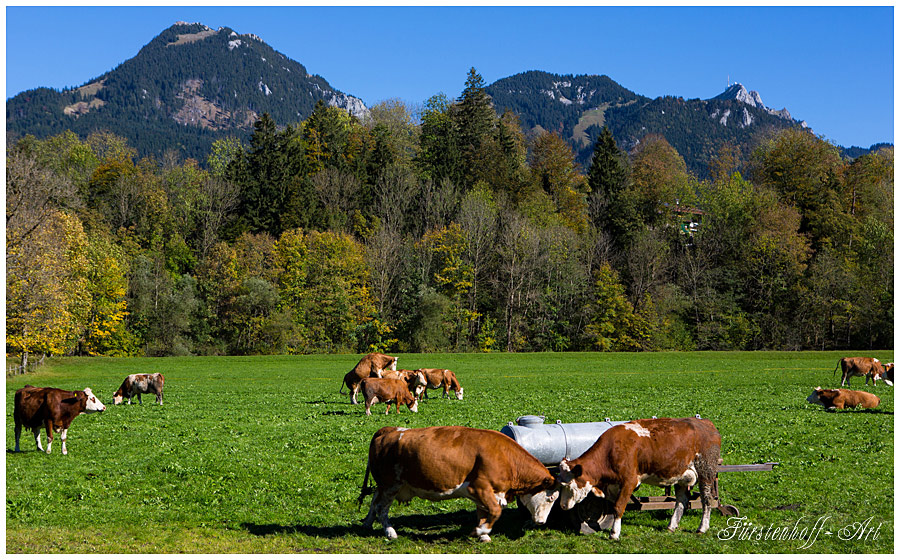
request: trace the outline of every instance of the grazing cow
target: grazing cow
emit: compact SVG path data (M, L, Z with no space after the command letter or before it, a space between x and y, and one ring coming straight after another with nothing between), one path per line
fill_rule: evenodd
M361 381L360 390L363 394L366 410L366 415L371 415L371 406L376 403L382 402L387 404L386 414L390 413L390 404L395 402L398 415L400 404L406 405L411 412L417 412L417 400L410 391L406 381L396 378L366 378Z
M881 377L884 373L884 366L877 358L861 357L845 357L839 361L834 371L841 369L842 373L841 384L842 388L846 383L849 387L849 379L853 376L865 376L865 383L867 386L871 378L874 386L876 383L876 379Z
M375 433L371 441L362 492L358 501L360 505L367 494L374 493L368 514L363 523L366 528L371 528L376 518L381 523L388 538L395 539L397 534L388 517L389 509L394 500L407 502L414 497L435 501L457 498L468 498L476 503L477 524L471 535L489 543L492 526L500 516L504 505L517 496L529 511L534 522L544 524L559 493L554 478L542 464L511 438L496 431L454 426L439 426L420 428L384 427ZM373 491L367 487L370 471L377 487Z
M379 378L383 376L383 371L387 369L396 370L397 358L378 353L370 353L363 357L354 368L349 371L344 377L341 388L339 390L342 395L345 384L351 392L351 404L357 404L356 398L361 380L366 378L373 377Z
M69 391L53 388L39 388L27 385L21 389L17 390L14 397L15 451L20 452L20 434L23 426L32 430L38 451L44 451L40 441L40 427L45 427L48 440L46 454L51 452L54 431L61 434L62 454L67 455L66 441L68 428L75 417L83 413L103 412L106 407L95 397L90 388L86 388L82 391Z
M885 383L890 386L893 386L894 382L894 363L888 363L884 365L885 371L883 377Z
M406 382L411 393L417 398L423 393L427 382L423 374L417 370L397 370L395 371L388 371L383 373L383 378L395 378L404 380Z
M449 391L453 390L458 400L463 400L463 389L452 371L447 369L429 368L423 368L418 370L424 374L427 383L422 397L427 398L427 389L434 389L443 388L443 396L449 398Z
M164 376L160 373L155 373L151 374L132 374L127 376L113 396L113 405L120 405L126 398L129 405L132 404L132 399L135 395L140 404L142 405L141 394L151 393L155 394L157 404L162 404L163 400L163 396Z
M668 529L675 532L688 505L690 487L698 483L703 511L698 533L704 533L708 530L711 510L711 492L715 479L720 456L721 437L713 423L706 419L690 418L661 418L637 420L614 426L603 433L593 445L577 459L560 462L560 505L565 510L571 509L591 492L614 502L615 520L610 530L610 538L618 540L621 533L621 519L633 492L642 483L664 486L675 486L676 505Z
M811 404L822 404L825 409L836 409L852 408L857 406L861 406L869 409L877 407L880 403L880 398L868 392L845 389L823 389L820 387L816 387L811 395L807 398L807 402Z

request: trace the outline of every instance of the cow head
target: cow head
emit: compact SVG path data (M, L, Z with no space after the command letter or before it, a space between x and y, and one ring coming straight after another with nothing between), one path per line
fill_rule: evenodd
M808 403L813 404L823 404L820 399L823 390L820 386L815 388L811 395L806 399Z
M560 486L560 505L563 510L568 510L573 508L577 504L582 501L592 492L598 497L605 497L601 489L596 487L584 476L582 465L578 464L571 466L565 458L559 465L560 471L558 478Z
M107 408L100 402L92 392L90 388L85 388L84 392L86 396L86 402L85 413L102 412Z
M554 504L560 496L559 486L555 482L550 487L532 494L524 494L520 496L520 501L523 503L530 513L534 522L538 524L545 524Z
M114 393L113 398L113 405L117 405L121 404L124 400L121 390L118 390Z
M462 400L463 398L463 393L464 389L461 387L459 387L455 392L456 397L458 400Z

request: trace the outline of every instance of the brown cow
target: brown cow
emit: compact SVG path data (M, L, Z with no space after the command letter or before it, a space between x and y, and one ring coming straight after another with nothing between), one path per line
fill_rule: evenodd
M406 405L411 412L417 412L417 405L418 401L409 390L406 381L396 378L366 378L361 381L359 388L363 395L366 409L366 414L371 415L371 406L376 403L382 402L387 404L386 414L390 413L390 404L395 402L398 415L400 404Z
M452 371L447 369L431 368L423 368L416 371L422 372L425 377L427 384L423 393L423 398L427 398L427 389L434 389L443 388L443 396L449 398L449 391L453 390L458 400L463 400L463 389Z
M876 383L876 379L881 377L884 373L884 366L877 358L863 357L845 357L839 361L834 371L835 373L839 367L842 372L841 384L842 388L846 383L849 387L849 379L853 376L865 376L865 383L867 386L871 378L874 386Z
M32 430L38 450L43 451L40 440L40 427L45 427L48 440L46 454L51 452L54 431L61 434L62 454L67 456L67 431L74 418L83 413L103 412L106 407L95 397L90 388L86 388L82 391L69 391L53 388L39 388L27 385L21 389L17 390L14 397L15 451L20 452L20 434L23 426Z
M868 392L845 389L823 389L817 386L807 400L811 404L822 404L825 409L832 409L836 408L840 410L861 406L869 409L877 407L880 403L880 398Z
M424 390L427 383L423 373L417 370L398 370L394 371L387 371L383 373L383 378L395 378L404 380L406 382L411 393L417 398L421 395Z
M342 395L344 384L351 392L351 404L357 404L356 398L361 380L366 378L373 377L379 378L383 376L382 372L387 369L396 370L397 357L393 357L378 353L369 353L360 360L355 367L345 374L341 387L339 391Z
M152 393L156 396L156 402L161 405L163 401L164 376L160 373L155 373L151 374L132 374L127 376L113 396L113 405L121 404L126 398L129 405L132 404L132 398L136 395L140 405L142 403L141 394Z
M621 519L633 492L642 483L664 486L675 486L676 505L668 529L675 532L688 505L690 487L698 483L703 511L698 532L704 533L708 530L711 510L711 491L715 480L720 454L721 438L713 423L706 419L690 418L661 418L637 420L617 425L605 431L591 447L577 459L560 462L560 505L565 510L571 509L591 492L615 502L615 520L610 530L610 537L617 541L621 533Z
M492 526L501 515L502 507L518 495L536 523L543 524L559 494L554 478L544 466L512 439L496 431L454 426L439 426L422 428L383 427L371 439L362 493L357 501L361 504L365 496L374 492L367 487L370 471L377 486L364 525L370 529L377 517L389 539L396 539L397 534L388 517L389 509L394 500L407 502L414 497L434 501L465 497L476 503L477 524L471 535L489 543Z

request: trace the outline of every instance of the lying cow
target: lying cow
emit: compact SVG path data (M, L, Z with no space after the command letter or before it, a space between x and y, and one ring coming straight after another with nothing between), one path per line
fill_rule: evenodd
M117 390L113 395L113 404L118 405L127 399L128 405L132 404L132 398L136 396L140 404L142 404L141 395L151 393L155 395L157 404L163 404L163 397L164 377L161 373L145 374L134 374L128 375Z
M383 376L383 371L387 369L396 370L397 357L393 357L378 353L370 353L363 357L354 368L345 375L339 392L343 394L343 387L346 386L351 392L351 404L357 404L357 395L360 383L364 378L375 377L379 378Z
M401 379L408 384L407 385L411 393L417 398L425 391L426 381L424 374L417 370L397 370L395 371L387 371L383 373L383 378L392 378Z
M422 372L427 382L425 389L423 393L423 398L427 398L427 389L436 389L443 388L443 396L449 398L449 391L454 391L457 399L463 400L463 389L452 371L447 369L429 368L423 368L416 371Z
M390 412L391 403L396 404L397 413L399 414L401 404L406 405L412 413L417 412L417 400L410 391L406 381L396 378L367 378L362 380L359 387L364 399L366 410L366 415L371 415L371 405L381 402L387 404L386 415Z
M821 404L826 409L835 409L842 410L845 408L853 408L859 406L870 409L876 407L880 404L880 400L877 396L867 392L845 389L823 389L820 387L816 387L811 395L807 398L807 402L811 404Z
M876 380L884 374L884 366L877 358L863 357L845 357L839 361L834 371L835 372L840 368L842 372L841 385L842 388L846 383L849 387L849 379L854 376L864 376L866 386L871 378L874 387Z
M679 419L662 418L637 420L615 426L605 431L591 447L577 459L560 462L560 504L563 510L571 509L591 493L614 502L615 519L610 530L610 538L618 540L621 533L621 519L634 490L642 483L664 486L675 486L676 505L668 529L675 532L689 501L689 488L698 483L703 511L698 533L705 533L709 527L713 486L720 457L721 436L713 424L707 419L687 418Z
M471 535L490 543L490 531L502 512L502 507L518 496L536 523L544 524L559 494L554 478L542 464L512 439L497 431L454 426L439 426L422 428L385 427L376 432L371 441L362 492L358 501L360 505L367 494L374 493L368 514L363 523L366 528L371 528L377 517L389 539L396 539L397 534L387 516L394 499L405 503L415 497L435 501L457 498L466 498L476 502L477 524ZM377 487L373 491L367 487L370 471Z
M21 389L17 390L14 397L15 451L20 452L20 434L23 426L32 430L38 451L44 451L40 439L40 427L45 427L48 440L46 454L51 452L54 432L60 433L63 455L67 455L67 431L74 418L83 413L103 412L106 407L95 397L90 388L86 388L82 391L69 391L53 388L39 388L27 385Z

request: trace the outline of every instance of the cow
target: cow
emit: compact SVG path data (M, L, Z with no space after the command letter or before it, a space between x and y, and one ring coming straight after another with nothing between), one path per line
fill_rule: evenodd
M387 369L396 370L397 358L378 353L369 353L360 360L354 368L345 375L339 392L343 394L343 387L346 386L351 392L351 404L357 404L357 395L361 380L370 377L383 377L383 371Z
M449 391L453 390L458 400L463 400L463 389L457 379L455 374L451 370L434 368L423 368L416 371L422 372L427 382L425 389L423 393L423 398L427 398L427 389L434 389L443 388L443 396L449 398Z
M657 418L637 420L617 425L605 431L591 447L574 461L565 459L559 464L560 504L563 510L571 509L591 493L614 502L614 521L610 529L610 539L618 540L621 533L621 519L633 492L642 483L664 486L675 486L676 505L668 529L671 533L676 530L689 501L689 490L695 483L699 485L702 507L702 516L698 532L705 533L709 527L713 487L720 458L721 436L711 421L697 418Z
M395 378L404 380L406 382L411 393L417 398L423 393L427 382L423 374L417 370L397 370L395 371L387 371L383 373L383 378Z
M22 389L17 390L14 397L15 451L20 453L20 437L23 426L32 430L38 451L44 451L40 439L40 429L45 426L48 441L46 451L47 455L51 453L54 432L60 433L63 455L67 455L66 441L68 428L75 417L84 413L103 412L106 408L95 396L89 387L81 391L69 391L50 387L39 388L26 384Z
M880 398L868 392L845 389L823 389L817 386L807 399L807 402L811 404L821 404L824 408L829 410L837 408L839 410L861 406L869 409L877 407L880 403Z
M164 376L159 372L150 374L134 374L128 375L113 395L113 405L120 405L126 398L128 405L132 404L132 398L137 395L138 404L142 404L141 394L152 393L156 396L156 402L161 405L163 401Z
M457 498L468 498L476 503L477 523L471 535L490 543L490 532L506 504L517 496L529 511L534 522L544 524L559 494L556 481L547 468L511 438L497 431L455 426L438 426L421 428L384 427L376 432L371 440L363 487L357 503L361 505L365 496L374 493L368 514L362 524L370 530L377 517L388 539L397 539L397 534L388 517L389 509L394 500L407 502L414 497L435 501ZM370 472L376 485L374 491L367 486Z
M894 363L888 363L884 365L884 374L882 377L885 383L890 386L893 386L894 382Z
M366 415L371 415L371 405L380 402L386 403L387 407L385 414L390 414L390 404L395 402L398 415L401 404L406 405L412 413L417 412L418 399L410 392L406 381L398 378L366 378L361 381L359 388L363 395L366 409Z
M865 384L868 385L870 378L875 386L876 379L881 377L884 373L884 366L877 358L861 357L845 357L840 359L834 371L835 372L840 368L842 372L841 387L845 385L849 386L849 379L853 376L865 376Z

